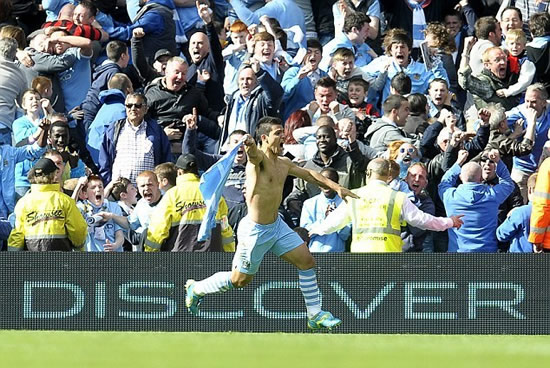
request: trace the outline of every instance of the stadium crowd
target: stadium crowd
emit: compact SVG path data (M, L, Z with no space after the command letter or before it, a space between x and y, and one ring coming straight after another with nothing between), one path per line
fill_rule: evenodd
M369 199L369 207L345 203L335 191L318 187L297 178L287 180L279 214L307 243L313 252L550 252L550 158L550 14L545 0L117 0L0 0L0 235L2 250L57 251L235 251L239 222L247 213L245 180L247 156L241 145L227 180L210 240L198 242L197 235L206 207L199 189L199 176L265 121L280 121L284 128L279 138L287 158ZM445 217L462 216L462 225Z

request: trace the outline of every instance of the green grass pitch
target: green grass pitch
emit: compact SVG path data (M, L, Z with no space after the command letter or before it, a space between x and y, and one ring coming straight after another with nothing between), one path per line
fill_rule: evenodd
M204 333L116 332L14 331L0 331L0 367L6 368L43 367L63 368L106 367L167 367L203 368L225 367L254 368L327 367L343 368L354 367L439 367L443 368L466 367L470 368L513 367L550 367L550 336L474 335L364 335L302 334Z

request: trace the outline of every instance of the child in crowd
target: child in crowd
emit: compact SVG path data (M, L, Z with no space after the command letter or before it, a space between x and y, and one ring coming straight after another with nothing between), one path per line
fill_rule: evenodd
M137 202L137 188L131 182L129 179L121 177L112 182L106 187L105 186L104 196L107 197L111 196L121 208L122 216L127 218L129 216L134 212L134 208ZM123 229L125 240L123 247L124 251L133 251L136 245L138 245L141 237L136 232L131 229Z
M224 91L225 95L232 95L238 88L237 80L238 76L238 71L247 55L247 37L249 37L249 33L246 25L241 21L237 19L230 27L230 34L231 44L227 45L222 51L222 55L224 58L225 63L224 76Z
M157 177L159 184L159 188L163 195L170 189L176 186L177 170L174 163L168 162L170 163L164 163L160 164L155 167L154 171Z
M124 236L123 229L115 219L115 216L122 217L122 212L119 205L104 198L104 190L103 183L100 177L93 175L87 177L81 177L73 193L73 199L78 199L81 191L86 193L87 199L78 201L77 205L85 219L88 225L88 234L85 246L86 251L98 252L123 251Z
M535 191L536 178L538 174L534 173L529 178L527 182L529 204L514 208L509 214L505 221L497 228L496 233L497 239L501 242L510 242L510 247L509 252L522 253L533 253L533 244L528 241L530 230L530 220L532 209L532 198Z
M334 210L341 204L342 200L333 190L321 188L321 193L305 201L302 209L300 221L300 226L310 231L315 223L321 222ZM312 236L309 242L309 247L311 252L344 252L346 242L351 233L351 226L349 225L338 231L327 235L316 235ZM330 167L321 170L321 175L337 183L339 179L338 171Z
M338 48L333 55L330 68L328 74L332 79L336 81L336 87L338 94L337 100L341 103L346 103L348 100L348 85L352 77L359 76L359 78L362 74L360 69L355 67L355 57L353 51L347 48Z
M53 85L51 79L48 78L43 76L37 76L32 80L31 84L31 88L39 93L42 99L47 99L51 101L51 100L53 93Z
M508 32L506 38L506 45L509 53L508 58L508 68L511 73L517 75L517 82L504 89L497 90L496 92L499 97L507 97L519 95L523 96L528 86L532 83L535 76L536 68L533 62L528 59L525 51L527 40L525 33L519 29L513 29Z
M371 124L373 118L379 118L380 114L372 104L366 102L369 87L369 83L365 81L362 77L356 76L358 77L352 77L349 82L347 92L348 97L347 101L344 101L352 110L355 114L356 118L357 130L358 139L363 139L364 135Z
M286 121L291 114L302 108L315 99L314 92L314 87L321 77L325 77L327 74L319 68L319 64L322 58L322 47L319 41L315 39L311 39L307 41L307 53L300 65L294 65L285 73L281 82L281 86L284 90L283 101L283 117Z

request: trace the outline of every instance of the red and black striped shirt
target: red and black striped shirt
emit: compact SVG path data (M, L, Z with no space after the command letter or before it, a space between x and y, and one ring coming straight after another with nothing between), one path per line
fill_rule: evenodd
M95 28L90 25L77 25L71 21L66 19L60 20L50 21L43 24L41 28L54 27L64 27L68 33L75 36L79 36L87 38L93 41L97 41L101 40L102 35L99 29Z

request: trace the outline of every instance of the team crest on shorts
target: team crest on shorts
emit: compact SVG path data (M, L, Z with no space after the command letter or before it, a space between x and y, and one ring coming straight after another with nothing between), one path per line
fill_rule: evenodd
M251 265L250 261L244 260L243 260L241 264L242 268L245 269L249 269Z

